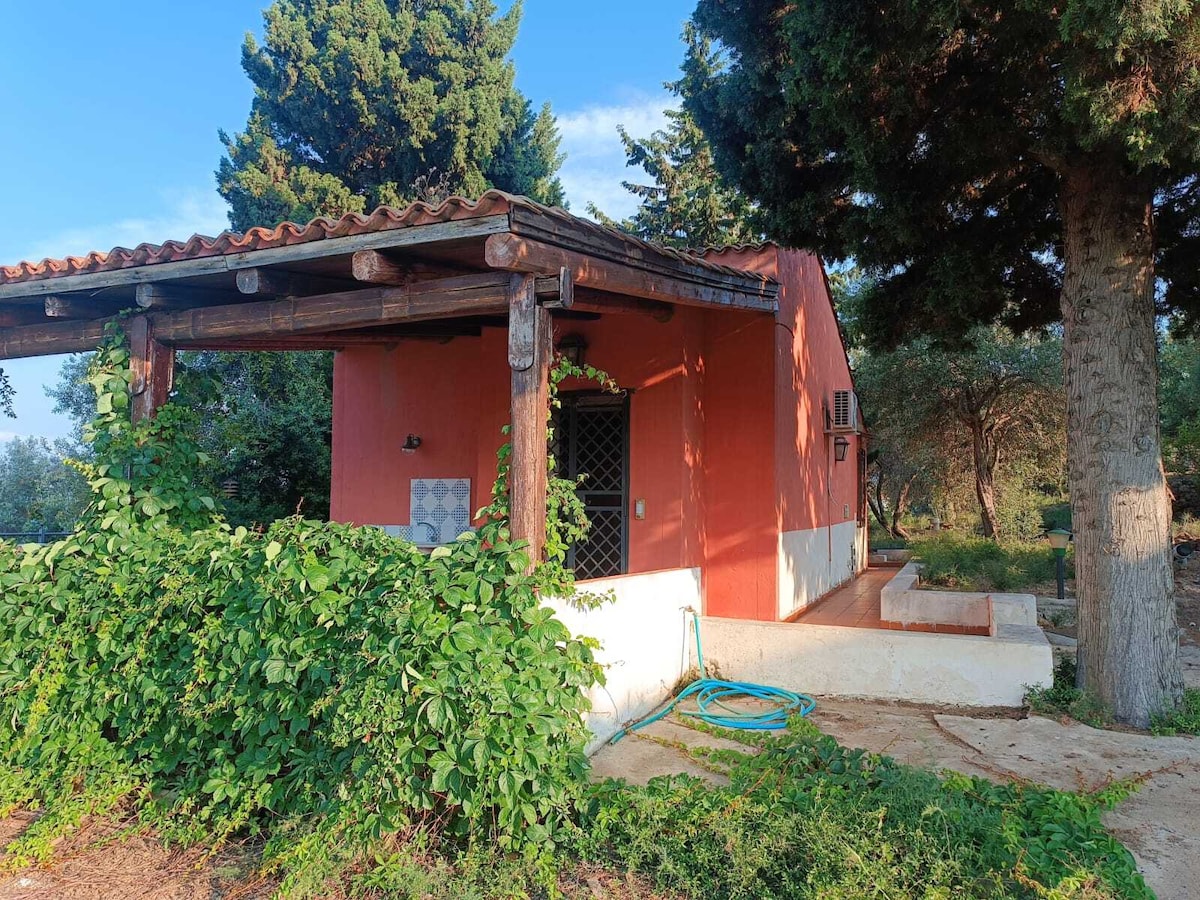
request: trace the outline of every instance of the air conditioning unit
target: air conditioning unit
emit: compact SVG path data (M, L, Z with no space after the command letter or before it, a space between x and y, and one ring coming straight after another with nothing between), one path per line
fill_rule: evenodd
M851 390L834 390L833 395L833 401L830 422L831 431L838 433L859 433L859 415L857 395Z

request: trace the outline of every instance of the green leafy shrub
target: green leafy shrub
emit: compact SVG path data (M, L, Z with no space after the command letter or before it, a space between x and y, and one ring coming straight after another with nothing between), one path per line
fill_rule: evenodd
M127 420L127 355L113 341L98 355L92 377L100 410L90 434L98 461L87 469L96 494L84 523L70 538L48 546L0 549L0 808L42 804L46 813L9 849L8 866L46 856L52 840L88 813L104 812L124 800L169 837L218 843L234 831L260 831L268 837L268 858L316 893L324 874L344 862L337 848L361 854L383 835L411 826L462 839L485 838L505 847L537 849L557 839L586 770L585 690L600 677L589 641L575 640L539 599L544 590L570 591L563 569L530 568L524 548L510 542L503 518L428 555L377 530L286 518L261 533L223 525L212 500L195 492L196 467L203 462L193 446L174 438L173 425L187 412L165 407L154 421L133 426Z
M1111 713L1097 698L1076 686L1077 666L1074 656L1062 656L1055 665L1051 687L1044 688L1032 688L1027 691L1026 702L1033 712L1050 717L1068 717L1095 727L1108 727L1114 722Z
M923 565L921 579L931 585L969 591L1026 591L1055 581L1056 563L1049 546L1043 541L1000 541L950 534L912 540L912 549ZM1068 549L1067 564L1067 578L1073 577L1074 554Z
M574 848L585 858L647 873L661 886L692 898L809 897L968 897L1151 898L1129 852L1103 829L1099 814L1129 792L1123 785L1089 797L1019 784L999 785L955 773L940 781L934 774L900 765L889 758L845 748L804 720L796 720L782 736L738 738L756 745L757 754L720 754L729 765L729 787L716 787L686 776L653 779L645 788L611 781L594 788L583 812Z
M1182 703L1179 708L1170 713L1154 717L1151 726L1152 734L1163 736L1184 735L1200 735L1200 689L1193 688L1185 691Z

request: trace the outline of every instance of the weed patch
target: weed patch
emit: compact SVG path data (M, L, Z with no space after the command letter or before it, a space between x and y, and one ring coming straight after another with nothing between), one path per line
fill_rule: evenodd
M1152 720L1151 729L1153 734L1161 736L1188 735L1200 735L1200 689L1192 689L1185 690L1183 701L1177 710L1161 716L1157 716Z
M1090 797L1019 784L999 785L957 774L944 778L898 764L889 758L842 747L804 720L796 720L782 736L755 738L758 754L724 754L732 784L724 789L684 776L655 779L643 788L612 781L593 788L581 816L573 849L586 859L640 871L661 887L692 898L809 897L974 897L1147 898L1151 896L1126 848L1105 832L1099 815L1129 792L1120 784Z
M1112 713L1096 698L1076 685L1077 669L1075 657L1064 656L1055 664L1052 685L1046 688L1031 688L1026 695L1026 703L1033 712L1052 718L1068 717L1096 728L1103 728L1113 725Z
M1037 585L1055 581L1055 561L1049 549L1043 542L995 541L982 538L941 535L936 537L918 539L911 542L912 549L922 564L921 580L933 585L967 591L1026 591ZM1073 556L1069 551L1067 561L1067 577L1073 577Z

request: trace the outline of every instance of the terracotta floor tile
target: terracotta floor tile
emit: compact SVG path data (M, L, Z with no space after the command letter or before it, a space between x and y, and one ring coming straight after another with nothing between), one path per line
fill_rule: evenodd
M880 589L896 574L893 568L872 568L856 578L852 583L836 590L789 621L809 624L832 625L893 630L907 630L927 633L984 635L988 634L987 628L917 623L905 624L881 620Z

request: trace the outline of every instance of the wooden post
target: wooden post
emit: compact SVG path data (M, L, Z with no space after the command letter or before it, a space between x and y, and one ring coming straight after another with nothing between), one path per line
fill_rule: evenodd
M166 403L173 385L175 354L173 349L162 344L154 339L152 324L147 316L139 315L129 319L127 332L131 355L130 364L135 377L131 385L132 403L132 419L134 423L153 417L158 409Z
M511 393L511 452L509 479L510 527L512 539L527 542L532 566L542 559L546 534L548 464L549 370L552 353L550 312L537 303L535 278L528 275L513 275L509 290L509 361L512 372Z

